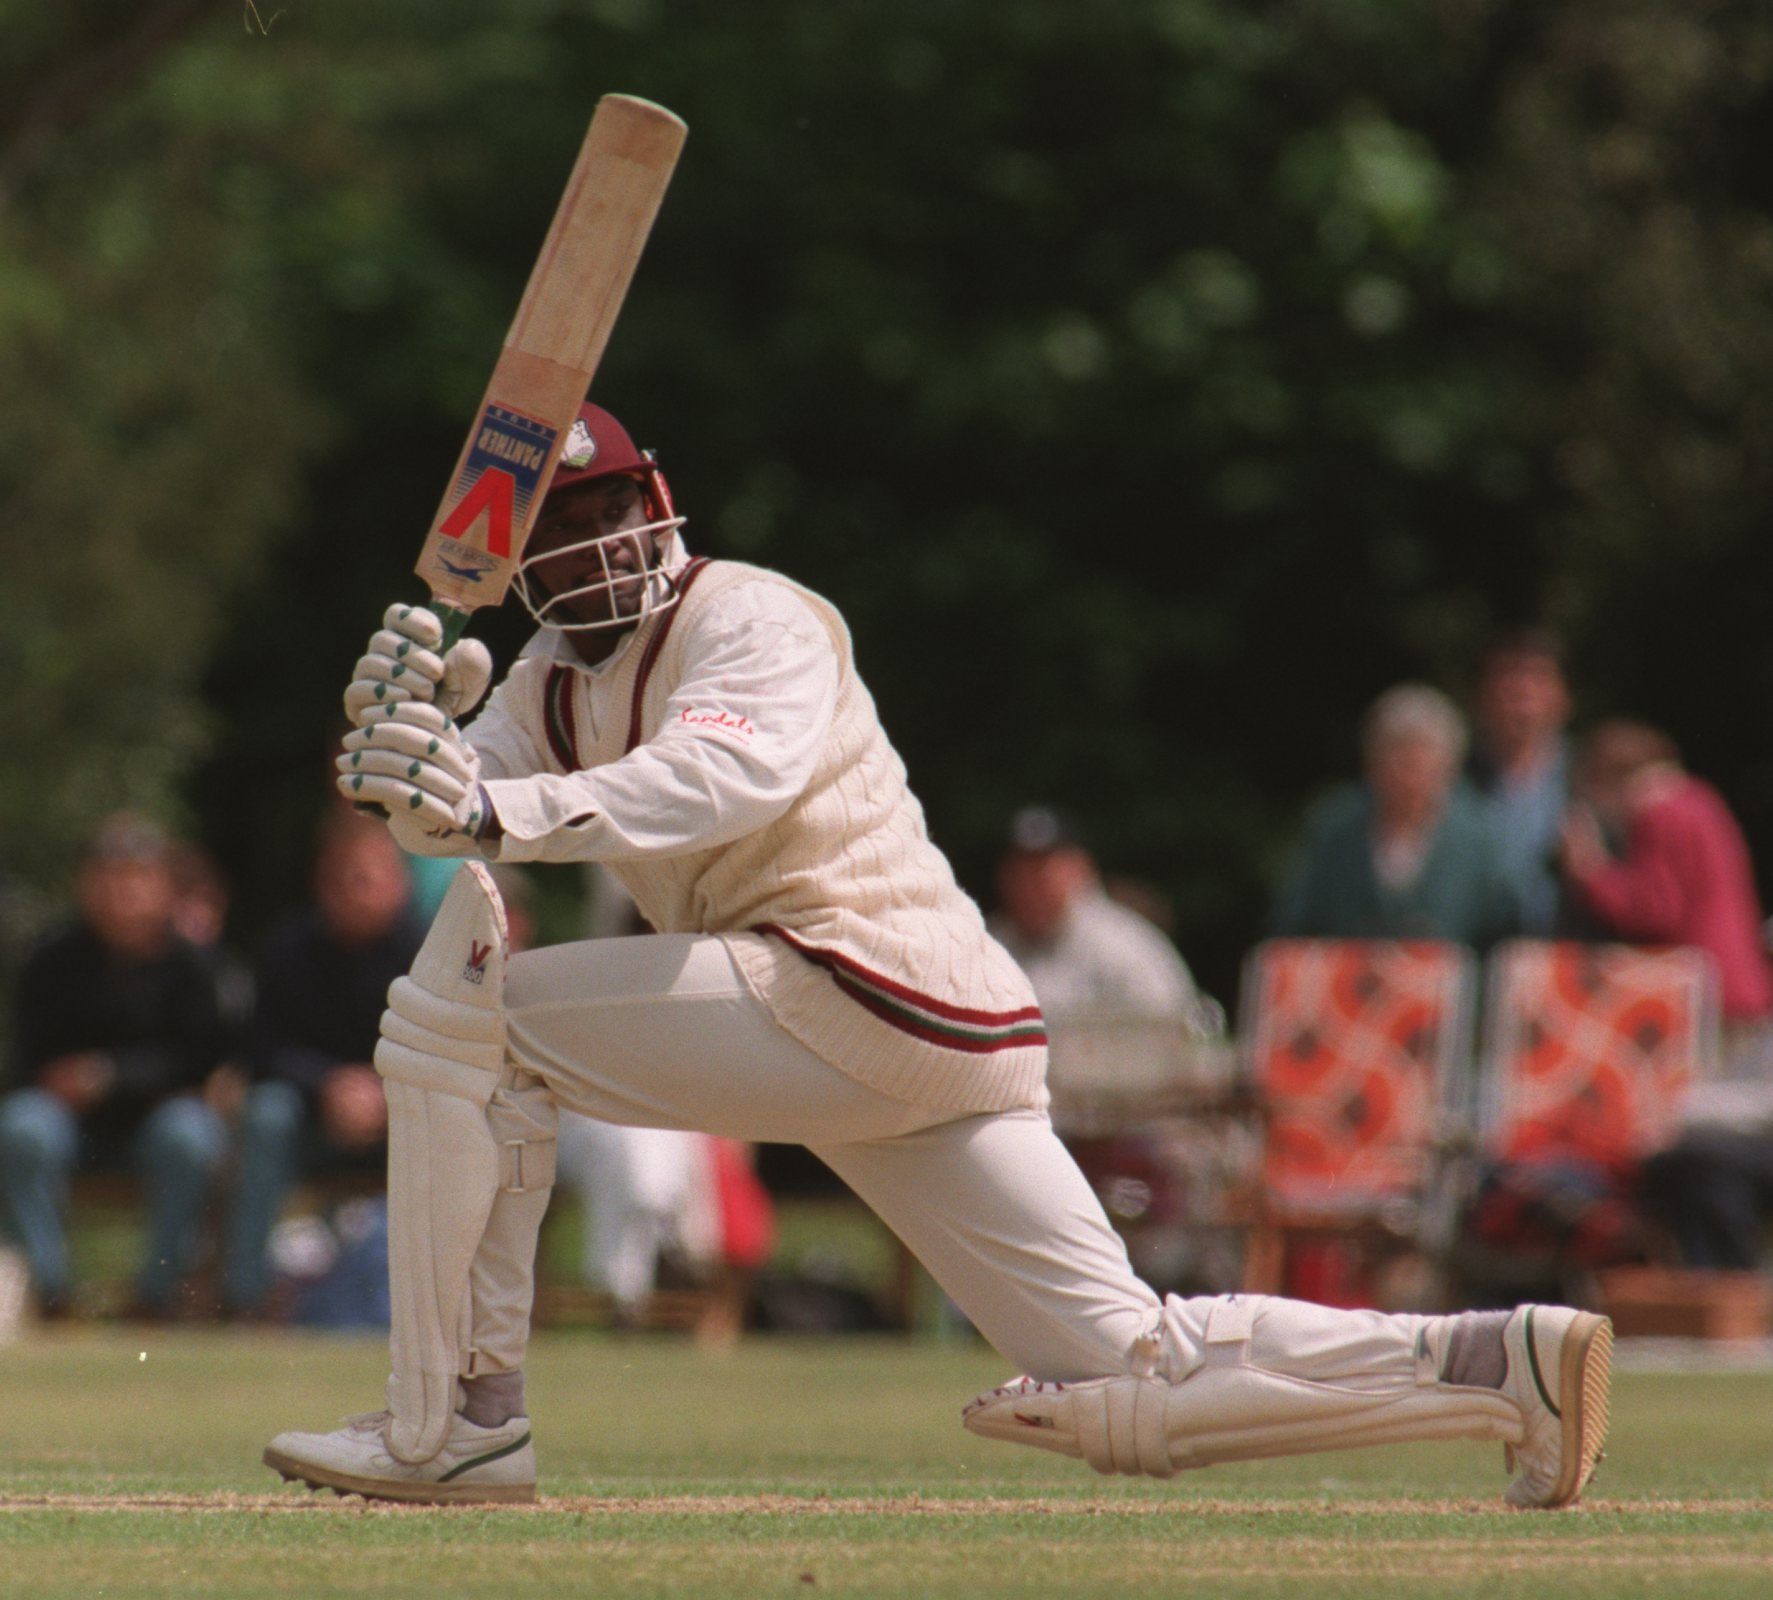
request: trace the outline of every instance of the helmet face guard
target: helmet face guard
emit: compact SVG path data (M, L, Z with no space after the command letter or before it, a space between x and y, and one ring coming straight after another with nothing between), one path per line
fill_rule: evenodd
M686 520L676 514L668 486L651 452L640 451L615 417L587 400L574 421L548 489L548 496L619 475L637 482L648 519L644 525L592 537L521 559L513 584L525 608L539 624L567 632L631 627L676 603L680 591L667 569L682 556L674 535ZM562 609L572 602L603 595L607 617L591 621L576 621ZM535 569L565 560L573 582L561 588L549 583Z
M598 535L521 559L513 585L522 603L538 624L566 632L632 627L675 604L680 595L676 580L666 568L677 553L675 533L685 523L683 517L668 516L613 533ZM535 574L539 567L568 560L580 581L558 590ZM576 620L563 609L575 601L602 596L607 616L591 621Z

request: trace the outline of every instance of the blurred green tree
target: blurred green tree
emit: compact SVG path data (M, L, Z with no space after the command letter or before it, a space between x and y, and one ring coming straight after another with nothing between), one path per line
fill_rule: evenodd
M835 598L939 836L982 891L1003 816L1030 797L1064 802L1087 818L1102 856L1172 896L1182 944L1221 989L1252 936L1303 799L1353 764L1353 726L1368 698L1401 675L1458 684L1490 627L1541 616L1569 630L1588 705L1660 715L1773 839L1773 765L1733 725L1744 691L1769 687L1764 635L1769 233L1766 164L1773 20L1753 6L1671 9L1642 0L1450 0L1415 8L1364 0L981 0L832 5L826 0L515 0L149 9L165 26L96 92L46 104L139 9L84 0L57 13L0 0L39 113L0 127L0 348L9 359L0 494L15 560L0 618L24 684L0 806L16 864L48 877L91 814L116 799L192 805L260 908L299 888L302 829L322 799L341 679L380 603L411 590L409 565L597 93L642 92L686 115L691 145L596 391L662 452L701 548L782 567ZM504 616L484 626L505 651L522 635Z

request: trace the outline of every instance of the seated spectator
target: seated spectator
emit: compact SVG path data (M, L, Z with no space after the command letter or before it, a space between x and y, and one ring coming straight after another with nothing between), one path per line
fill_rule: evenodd
M1773 1118L1763 1114L1756 1125L1731 1127L1712 1123L1692 1127L1671 1147L1650 1158L1643 1174L1643 1198L1650 1213L1669 1231L1684 1266L1713 1270L1757 1270L1765 1258L1768 1226L1773 1219Z
M563 1109L559 1121L558 1158L560 1180L578 1196L585 1212L582 1267L587 1283L611 1295L619 1321L632 1324L642 1319L657 1284L661 1264L668 1259L693 1278L707 1276L719 1262L721 1237L707 1136L699 1133L609 1124Z
M372 1059L389 984L410 968L424 934L409 913L411 889L404 857L382 823L341 810L324 821L315 856L312 905L276 926L267 941L257 972L258 1000L251 1053L252 1076L241 1124L241 1169L224 1264L222 1291L225 1312L250 1316L263 1310L271 1284L269 1237L289 1191L303 1170L321 1168L379 1171L385 1158L386 1106Z
M1519 930L1518 907L1503 872L1491 821L1484 803L1457 781L1466 746L1465 724L1447 697L1426 686L1402 685L1381 695L1365 718L1363 744L1365 781L1332 794L1315 809L1271 920L1274 934L1291 937L1449 940L1482 949Z
M223 1067L214 1082L209 1100L230 1122L238 1116L245 1092L245 1067L253 1007L253 982L251 970L225 938L232 896L228 881L214 858L196 844L181 842L174 846L172 861L174 892L173 925L178 934L206 956L215 979L222 1030Z
M134 1163L146 1201L148 1231L135 1289L135 1313L155 1319L173 1314L180 1281L194 1266L203 1203L227 1145L223 1120L204 1098L222 1057L215 975L204 955L175 932L171 842L160 829L139 818L118 814L100 826L83 852L76 885L77 920L36 949L21 972L14 999L14 1090L0 1104L0 1191L8 1221L23 1248L41 1311L52 1316L68 1310L72 1287L64 1214L74 1168L105 1168Z
M990 921L991 930L1028 975L1044 1013L1053 1018L1068 1012L1113 1011L1149 1017L1185 1017L1208 1031L1217 1031L1218 1008L1200 994L1183 959L1160 930L1143 916L1107 898L1094 860L1068 821L1046 807L1030 807L1015 814L996 876L1000 911Z
M1484 655L1475 704L1476 736L1468 773L1476 790L1490 802L1500 865L1513 890L1520 910L1521 931L1531 937L1551 937L1560 927L1559 835L1569 791L1570 754L1565 731L1573 706L1557 642L1547 633L1525 629L1496 639Z
M1564 832L1565 866L1573 891L1604 931L1623 941L1693 946L1710 953L1719 975L1725 1038L1724 1083L1701 1083L1693 1090L1686 1129L1673 1146L1650 1159L1643 1176L1643 1194L1650 1211L1672 1233L1685 1265L1750 1270L1763 1258L1765 1225L1773 1212L1773 991L1750 855L1740 828L1718 791L1684 770L1674 743L1656 728L1617 720L1597 727L1583 745L1578 766L1579 806L1573 807ZM1607 838L1619 840L1623 853L1614 855Z
M1563 861L1571 891L1607 936L1629 942L1697 947L1711 955L1719 975L1728 1054L1739 1063L1761 1055L1773 1004L1773 977L1764 940L1763 918L1746 841L1726 803L1714 788L1683 770L1676 745L1661 730L1623 720L1603 723L1584 742L1577 768L1578 803L1570 809L1563 831ZM1623 853L1615 857L1607 836L1620 840Z

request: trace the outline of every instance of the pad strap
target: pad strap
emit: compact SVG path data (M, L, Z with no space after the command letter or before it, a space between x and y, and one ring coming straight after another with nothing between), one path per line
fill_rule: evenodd
M1117 1381L1088 1383L1078 1389L1075 1415L1079 1447L1086 1461L1099 1472L1166 1478L1174 1474L1167 1428L1166 1402L1171 1385L1157 1378L1125 1378Z
M557 1142L553 1137L527 1139L510 1139L500 1142L500 1187L503 1192L514 1194L550 1190L556 1182Z

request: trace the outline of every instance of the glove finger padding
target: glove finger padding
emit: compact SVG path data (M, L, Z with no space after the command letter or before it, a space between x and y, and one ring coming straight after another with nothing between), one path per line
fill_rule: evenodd
M491 681L493 662L487 647L477 639L463 639L442 657L442 677L435 695L436 703L458 719L469 713L482 699Z
M389 722L397 722L435 734L445 734L454 739L460 740L460 730L454 718L432 702L412 700L377 708L372 718L367 720L365 726L381 726Z
M364 654L357 662L343 700L347 715L355 726L364 726L376 708L411 702L434 702L456 717L468 713L484 696L492 678L493 662L487 647L477 640L463 640L439 655L446 629L437 614L425 607L396 603L385 610L382 627L372 635Z
M385 652L372 650L358 659L353 668L352 685L367 684L380 688L404 691L399 695L385 698L409 698L428 701L434 698L443 667L441 658L425 654L417 664L400 660ZM426 671L427 664L436 670Z
M348 719L356 726L361 726L379 710L414 700L420 696L428 700L433 687L423 678L414 675L403 683L393 683L357 675L349 685L342 699Z
M479 783L480 764L477 754L463 739L455 719L435 705L417 700L371 709L363 726L346 735L337 763L340 793L361 804L381 804L391 819L402 818L407 824L395 833L404 845L416 829L433 842L416 853L447 855L469 853L487 818L485 794ZM465 836L468 848L441 847L449 835Z
M340 771L392 770L384 766L366 765L363 758L373 752L411 761L415 768L422 763L443 769L465 786L477 781L478 765L470 751L447 733L432 733L402 721L385 719L346 735L343 744L349 765L341 758ZM425 782L415 770L408 774L416 781Z
M445 630L441 619L426 607L397 602L389 606L384 613L383 626L429 651L436 651L442 644Z
M342 777L373 776L400 779L411 788L421 790L435 798L454 813L468 795L476 780L435 762L389 750L368 749L344 752L335 762Z
M491 681L493 662L487 647L478 640L461 640L440 657L436 652L446 633L441 619L429 609L396 604L384 614L384 628L371 639L370 653L386 655L429 678L437 686L434 699L447 710L459 718L479 703ZM427 698L415 692L414 698Z
M435 684L445 676L446 658L390 629L382 629L372 635L364 657L359 662L358 676L364 676L362 668L380 658L390 664L389 677L398 677L400 668L416 673Z
M464 832L458 825L456 808L446 804L438 796L402 777L372 772L358 772L340 776L339 791L354 802L382 805L391 815L411 815L432 828Z
M443 638L443 625L435 615L424 608L395 603L384 612L383 627L371 635L365 652L358 660L343 699L348 720L360 727L376 707L414 700L432 700L446 671L444 658L435 653Z

